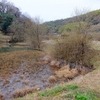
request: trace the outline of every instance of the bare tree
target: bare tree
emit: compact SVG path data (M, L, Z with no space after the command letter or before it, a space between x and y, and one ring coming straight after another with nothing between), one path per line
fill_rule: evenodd
M11 33L10 34L12 43L13 42L18 42L21 41L19 42L24 41L25 37L24 33L25 35L24 31L24 27L23 23L18 22L18 20L14 21L13 20L12 26L11 24L10 29Z
M27 35L26 35L28 40L34 48L38 49L39 51L41 48L41 44L43 37L43 36L46 32L46 28L44 24L42 24L42 22L40 18L38 17L36 17L30 20L30 19L27 20L26 27L27 27L29 28L25 31L27 31Z
M73 22L76 22L78 24L75 26L77 33L87 33L87 30L91 27L89 26L93 23L92 22L91 20L93 16L88 12L91 11L86 8L85 10L85 8L81 10L76 8L75 10L74 8L74 18Z

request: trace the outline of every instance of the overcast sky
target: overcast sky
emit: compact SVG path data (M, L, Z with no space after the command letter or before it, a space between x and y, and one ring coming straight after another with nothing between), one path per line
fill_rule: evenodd
M31 17L40 16L41 19L43 19L43 21L48 21L60 19L67 18L71 16L72 16L72 14L75 8L82 9L82 8L86 8L90 10L93 10L100 9L100 0L7 0L11 2L16 6L24 13L28 13Z

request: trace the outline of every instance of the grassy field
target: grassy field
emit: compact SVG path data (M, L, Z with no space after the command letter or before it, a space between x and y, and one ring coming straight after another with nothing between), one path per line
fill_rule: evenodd
M2 34L0 34L0 53L10 52L15 51L28 50L32 50L32 49L29 45L28 43L23 42L13 43L9 43L8 41L10 38L10 36L6 36Z
M44 53L39 51L33 50L22 50L24 51L19 51L11 52L1 53L0 56L0 74L4 76L5 76L11 73L15 70L17 70L18 66L20 66L20 64L22 64L24 62L30 62L37 59L41 59L40 58L43 54Z

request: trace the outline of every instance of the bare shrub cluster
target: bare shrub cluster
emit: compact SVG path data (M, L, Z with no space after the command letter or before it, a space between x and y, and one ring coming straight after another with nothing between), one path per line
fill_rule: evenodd
M70 34L70 35L62 39L57 41L53 50L53 56L58 59L62 59L66 61L68 63L83 64L81 65L90 66L91 64L91 60L93 56L94 52L92 49L91 49L89 36L88 36L85 34Z
M15 90L14 94L13 92L13 97L15 98L22 97L30 93L33 93L31 92L38 90L36 89L38 88L34 87L29 88L31 87L26 87L26 88Z

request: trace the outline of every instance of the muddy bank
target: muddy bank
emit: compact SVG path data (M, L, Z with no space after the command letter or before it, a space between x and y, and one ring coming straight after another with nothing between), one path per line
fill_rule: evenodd
M74 79L72 78L79 76L81 74L85 74L89 72L90 71L91 71L90 69L86 68L83 70L82 68L83 72L80 72L75 69L75 68L74 66L71 70L70 67L71 66L67 65L65 66L64 62L61 64L57 62L55 63L55 61L51 61L50 58L44 57L43 56L43 60L42 58L39 62L33 62L29 63L25 62L20 65L20 67L16 68L18 69L12 71L12 73L11 73L5 77L4 78L1 74L0 77L0 91L5 99L6 100L10 100L13 96L13 95L16 90L28 87L37 87L37 90L46 89L46 88L50 88L60 83L66 82L70 79ZM57 64L56 65L56 66L54 65L53 67L53 64ZM34 65L38 64L37 65L37 66ZM36 64L33 64L34 63Z
M54 70L50 69L51 68L47 65L41 66L39 67L41 68L37 69L36 70L33 74L32 69L30 71L27 66L28 66L25 62L24 65L23 63L21 67L20 67L8 77L7 77L4 79L1 75L0 78L0 90L6 100L10 100L8 99L12 96L13 92L17 89L24 88L27 86L29 87L33 87L37 86L41 89L44 89L48 87L50 87L54 84L49 85L49 78L52 74L53 75Z

